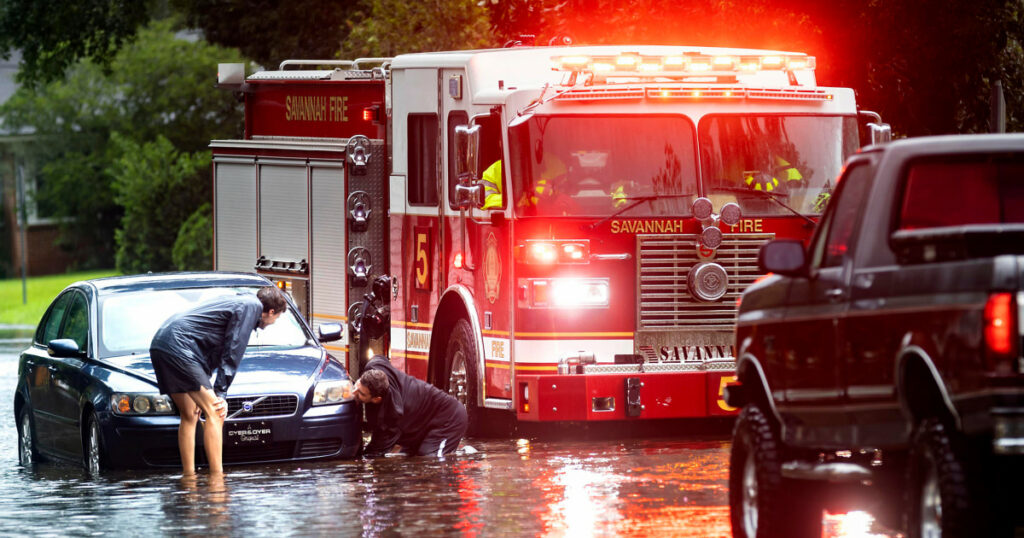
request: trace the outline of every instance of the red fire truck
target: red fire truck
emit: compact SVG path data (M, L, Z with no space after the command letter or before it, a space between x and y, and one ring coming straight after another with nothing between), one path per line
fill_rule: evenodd
M861 138L884 139L889 129L876 114L858 110L852 89L817 86L814 57L790 52L670 46L597 46L589 47L531 47L413 54L351 61L285 61L278 70L245 75L241 64L222 64L219 82L245 101L245 138L214 141L215 268L222 270L258 271L288 290L313 324L342 323L343 339L332 348L356 376L368 353L387 353L394 365L459 397L476 417L481 408L507 410L520 421L619 421L731 415L721 395L734 373L733 329L738 296L757 277L758 246L775 237L806 238L827 201L845 158L858 149ZM364 297L391 307L388 337L372 343L356 341ZM378 275L390 276L386 284L369 293Z

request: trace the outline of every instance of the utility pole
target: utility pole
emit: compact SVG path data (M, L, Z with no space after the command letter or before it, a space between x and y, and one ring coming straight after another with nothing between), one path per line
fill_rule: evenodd
M27 238L26 234L27 222L27 214L26 199L24 180L24 168L23 164L19 162L16 167L16 202L19 225L20 250L21 266L22 291L23 305L27 304Z

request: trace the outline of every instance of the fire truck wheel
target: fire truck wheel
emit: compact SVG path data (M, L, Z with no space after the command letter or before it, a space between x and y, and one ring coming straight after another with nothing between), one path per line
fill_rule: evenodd
M461 319L456 324L448 340L445 364L445 374L440 381L444 384L441 388L456 398L466 406L468 417L468 427L467 436L475 433L479 411L477 404L477 376L478 359L475 345L473 345L472 330L468 321Z
M764 413L756 405L747 405L740 414L734 428L730 462L729 488L730 520L733 536L737 538L755 538L769 536L821 536L821 504L808 493L803 485L784 479L781 474L782 445Z
M938 419L930 418L921 422L915 432L912 443L909 470L909 497L907 501L908 519L908 536L912 538L931 536L954 536L985 535L984 530L978 527L988 518L977 516L978 506L968 487L968 474L964 454L966 450Z

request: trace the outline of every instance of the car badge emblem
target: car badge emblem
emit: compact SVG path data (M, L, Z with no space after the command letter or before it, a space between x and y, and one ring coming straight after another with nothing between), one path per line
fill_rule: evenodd
M251 412L253 409L253 403L249 401L245 401L242 406L243 410L247 412Z

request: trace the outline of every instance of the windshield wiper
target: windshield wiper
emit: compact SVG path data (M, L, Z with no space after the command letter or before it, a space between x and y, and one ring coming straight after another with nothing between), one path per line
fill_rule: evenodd
M674 194L652 195L637 197L620 198L627 201L634 202L597 221L587 226L580 227L585 230L592 230L601 224L624 213L625 212L643 203L649 202L654 200L693 197L693 193L687 194Z
M733 192L745 194L752 194L763 197L766 197L786 209L805 220L811 224L816 226L816 221L794 209L780 200L783 197L788 197L788 194L770 192L762 190L758 190L746 188L723 186L712 187L712 191L718 191Z

